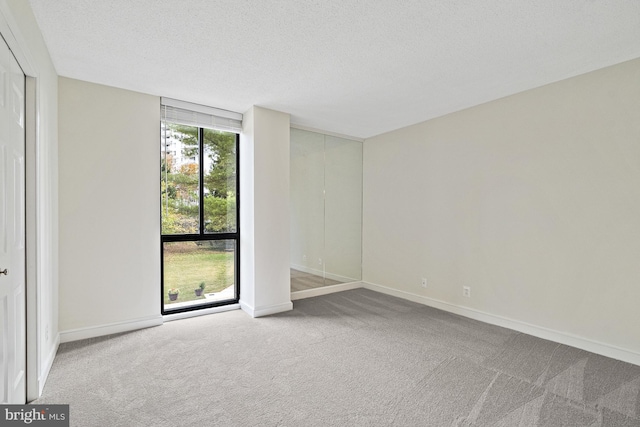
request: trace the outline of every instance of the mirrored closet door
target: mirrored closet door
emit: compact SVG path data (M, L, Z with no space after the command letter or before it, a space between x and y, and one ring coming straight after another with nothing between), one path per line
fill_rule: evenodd
M293 128L291 132L290 189L291 208L291 291L295 292L361 280L362 182L362 142Z

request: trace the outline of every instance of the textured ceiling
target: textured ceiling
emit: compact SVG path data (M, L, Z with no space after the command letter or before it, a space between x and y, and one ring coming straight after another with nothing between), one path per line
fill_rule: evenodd
M255 105L290 113L292 123L361 138L365 138L596 69L640 57L640 0L368 0L49 0L29 0L59 75L241 112Z

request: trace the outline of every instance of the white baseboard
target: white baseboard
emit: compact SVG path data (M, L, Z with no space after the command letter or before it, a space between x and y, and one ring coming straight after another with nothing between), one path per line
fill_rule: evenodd
M41 365L41 370L38 377L38 397L41 396L48 377L58 350L61 338L59 332L56 336L54 344Z
M343 283L304 290L301 291L291 292L291 301L298 300L323 295L344 291L361 288L365 286L362 281L356 281L355 282Z
M164 315L163 318L164 322L167 322L181 319L194 317L211 314L229 311L241 309L240 304L230 304L221 306L184 312L172 314Z
M97 326L74 329L60 332L60 343L70 342L84 339L125 332L162 325L163 321L163 317L160 315L156 315L143 318Z
M293 308L293 304L291 301L275 305L259 307L253 307L241 300L240 303L240 308L254 318L270 315L292 310Z
M290 268L310 274L311 274L322 277L323 275L323 271L301 265L293 264L291 264Z
M411 293L363 281L363 288L419 303L445 311L494 325L506 328L544 339L574 347L594 353L640 366L640 354L636 352L608 344L599 342L567 333L488 313Z
M325 276L324 276L326 279L333 280L344 283L349 283L358 282L360 279L353 278L330 273L329 272L325 272Z
M291 264L290 268L320 277L324 277L324 278L341 282L348 283L359 281L360 279L353 278L336 274L330 272L319 270L304 266L300 265L295 265Z

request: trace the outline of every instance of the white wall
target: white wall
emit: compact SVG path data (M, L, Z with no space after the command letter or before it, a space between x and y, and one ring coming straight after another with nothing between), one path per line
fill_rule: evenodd
M465 314L489 315L495 320L503 319L511 326L526 326L599 348L609 354L640 363L640 220L640 60L634 60L365 140L364 151L364 187L363 280L416 299L455 311L466 306ZM471 298L462 298L462 286L471 286ZM420 288L420 277L428 277L428 289Z
M158 97L61 77L59 83L60 247L60 327L63 341L114 332L162 322L160 314L160 228L159 185L160 102Z
M62 342L163 323L160 313L160 256L159 173L160 110L158 97L61 77L59 81L60 143L60 325ZM291 309L289 285L289 115L255 107L245 114L241 148L240 180L241 272L241 306L254 317Z
M29 79L27 83L27 89L33 84L35 100L27 98L27 112L32 112L27 117L27 197L28 243L27 286L29 322L28 331L27 397L29 401L40 395L58 347L58 189L57 145L58 141L57 76L44 41L28 3L20 0L0 0L0 31Z
M287 114L254 106L244 114L240 151L240 240L241 266L240 277L241 287L240 304L243 310L255 317L291 310L289 262L290 247L289 242L289 162L290 156L289 115Z

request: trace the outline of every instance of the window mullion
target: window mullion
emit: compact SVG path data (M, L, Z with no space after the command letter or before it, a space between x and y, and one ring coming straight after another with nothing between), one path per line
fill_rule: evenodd
M200 222L199 234L204 236L205 230L204 205L204 132L203 128L198 128L199 152L199 216Z

